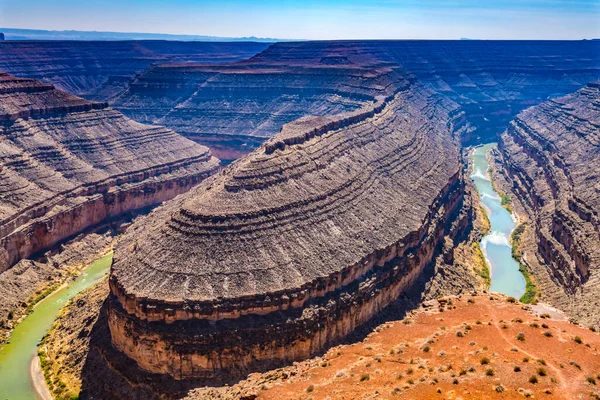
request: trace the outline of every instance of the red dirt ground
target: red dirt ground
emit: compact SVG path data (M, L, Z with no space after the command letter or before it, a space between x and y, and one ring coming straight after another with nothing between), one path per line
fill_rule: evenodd
M379 327L362 342L333 348L326 355L282 369L271 375L274 379L260 379L260 374L254 374L251 379L265 382L256 393L259 399L394 399L520 399L524 398L551 399L600 399L600 335L588 329L562 320L542 318L520 303L510 303L506 297L497 295L479 295L448 298L431 302L402 321L390 322ZM524 340L516 339L520 332L524 335ZM576 336L581 339L581 344L575 341ZM537 383L530 382L535 375Z

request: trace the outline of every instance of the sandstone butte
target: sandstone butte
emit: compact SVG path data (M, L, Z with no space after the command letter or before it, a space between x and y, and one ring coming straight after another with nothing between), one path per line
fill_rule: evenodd
M504 176L510 184L506 184L507 191L513 193L515 201L526 225L523 259L535 275L546 301L560 308L583 323L597 326L600 321L599 277L600 257L600 82L595 82L572 94L551 100L522 112L509 126L501 138L499 145L499 155Z
M245 156L184 195L158 208L141 223L134 224L116 246L111 272L108 322L113 345L145 371L178 380L201 379L219 382L307 358L340 341L398 297L432 260L463 206L464 180L459 139L472 129L457 104L423 87L409 74L396 68L373 65L370 72L363 68L366 84L377 74L390 81L377 96L358 109L331 116L307 117L283 126L281 132L249 155Z
M102 103L85 100L55 89L52 85L0 73L0 273L22 259L34 255L109 217L162 202L184 192L216 170L219 164L207 148L190 141L163 127L144 125L133 121Z
M358 109L386 85L385 77L375 71L373 77L364 74L365 61L387 67L400 67L410 72L425 86L448 97L460 105L470 123L477 128L461 139L468 144L496 140L509 123L519 112L552 96L570 93L597 79L600 74L600 43L596 41L536 41L352 41L332 42L309 42L276 43L250 59L230 64L205 66L175 63L155 65L133 78L120 94L110 101L113 106L128 116L142 122L164 125L191 139L210 147L220 159L232 160L254 149L267 139L278 133L281 125L306 115L328 115Z

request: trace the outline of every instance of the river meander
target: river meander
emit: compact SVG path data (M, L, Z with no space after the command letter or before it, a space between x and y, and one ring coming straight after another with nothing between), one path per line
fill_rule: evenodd
M38 344L51 326L62 307L77 294L93 285L103 278L109 271L113 254L109 254L96 261L84 270L81 275L44 299L37 304L32 313L16 326L12 333L9 344L1 345L0 350L0 399L21 400L36 400L37 396L30 374L30 368L31 362L36 354Z
M511 232L516 228L516 223L512 216L501 204L501 198L494 189L488 171L490 166L486 155L495 144L486 144L475 149L472 154L473 171L471 177L478 191L482 205L488 216L491 226L490 232L481 240L481 249L491 270L491 284L490 291L502 293L518 299L525 293L526 283L524 278L519 269L519 263L512 256L512 247L510 243Z

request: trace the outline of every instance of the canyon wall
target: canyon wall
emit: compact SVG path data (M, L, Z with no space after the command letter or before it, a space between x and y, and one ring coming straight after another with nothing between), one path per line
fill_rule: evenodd
M68 94L33 79L19 78L0 72L0 273L21 259L26 258L94 225L107 218L162 202L184 192L216 170L219 164L207 148L190 141L163 127L138 124L108 107L106 103L91 102Z
M553 97L572 92L600 77L600 44L596 41L563 42L555 41L339 41L277 43L248 60L229 65L209 67L182 65L156 66L139 75L112 104L127 115L142 122L162 124L216 151L222 158L230 160L257 147L268 137L275 135L281 125L306 115L329 115L357 109L363 104L384 93L394 78L389 76L400 67L409 71L427 87L445 95L460 105L470 123L476 128L461 139L468 144L496 140L514 116L524 109Z
M269 44L246 42L231 43L223 42L132 41L7 41L0 44L0 70L18 76L38 79L53 84L60 89L95 101L111 101L128 86L129 81L155 63L188 62L205 64L226 63L246 59L267 48Z
M399 65L412 73L429 88L447 96L460 105L470 121L477 129L462 140L469 144L495 140L513 118L522 110L553 97L573 92L600 77L600 43L595 41L376 41L305 43L277 43L253 58L257 62L282 62L303 57L309 62L344 63L350 59L365 58L374 58L382 62ZM315 47L328 54L327 58L315 59Z
M390 84L389 93L357 109L332 116L304 118L283 126L280 134L183 196L159 208L141 224L134 224L117 246L111 272L108 322L113 344L145 371L166 375L177 380L196 379L224 382L256 370L263 370L308 357L341 340L398 298L433 260L462 207L464 180L458 138L470 129L456 103L430 91L406 75Z
M282 125L307 115L330 115L359 109L364 105L375 101L376 96L390 96L393 81L400 79L394 69L377 65L356 65L332 66L310 65L298 60L290 63L271 62L267 63L244 62L222 66L161 65L151 68L132 82L128 90L114 102L114 106L130 117L141 122L162 124L193 140L210 147L220 159L231 160L258 147L266 139L278 133Z
M570 95L552 100L522 112L509 126L499 142L499 150L503 172L528 220L528 224L535 232L535 251L525 254L525 259L533 268L545 301L552 303L582 322L592 325L600 325L600 302L598 298L600 262L600 146L600 82L595 82Z

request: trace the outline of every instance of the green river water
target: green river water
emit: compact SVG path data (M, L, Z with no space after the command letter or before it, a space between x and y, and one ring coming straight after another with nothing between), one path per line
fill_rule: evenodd
M512 256L512 247L510 243L510 237L517 224L511 214L502 206L500 197L493 187L488 173L489 165L486 154L495 144L488 144L477 148L473 151L473 169L471 177L477 189L482 204L490 220L491 228L489 233L481 240L481 248L491 270L491 284L490 291L502 293L518 299L525 293L526 283L524 278L519 269L519 263Z
M33 312L29 315L13 330L9 344L2 345L0 349L0 399L21 400L35 400L37 397L30 374L30 365L33 358L37 353L37 345L49 329L63 306L78 293L90 287L104 277L110 269L112 254L108 254L84 269L81 275L67 285L56 291L38 303Z

